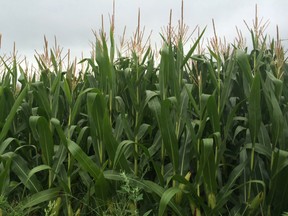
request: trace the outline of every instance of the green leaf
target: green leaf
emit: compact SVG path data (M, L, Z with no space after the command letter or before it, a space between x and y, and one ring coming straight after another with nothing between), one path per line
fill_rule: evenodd
M175 194L181 192L181 189L177 187L172 187L168 189L162 194L159 206L158 216L160 216L164 215L166 207L167 207L167 205L171 200Z
M34 176L29 177L29 173L32 171L28 168L28 163L22 157L18 155L15 155L13 158L12 166L12 170L18 177L21 181L29 190L33 192L37 192L41 191L42 187L38 179Z
M248 54L241 50L237 50L236 53L236 59L239 65L242 72L245 76L248 82L249 86L251 86L253 80L251 67L249 61Z
M5 139L8 132L12 124L14 117L16 114L17 110L20 106L26 96L28 88L28 86L25 86L25 87L19 95L15 101L15 102L12 107L7 117L3 127L0 133L0 143Z
M77 161L82 169L88 172L94 179L95 183L97 187L97 196L103 198L101 199L106 199L107 196L109 192L109 187L108 183L104 178L104 176L102 170L98 167L94 161L92 161L90 157L88 157L76 143L70 140L68 140L68 149L71 154Z
M20 145L18 140L14 138L10 137L6 139L1 143L0 148L0 155L2 155L5 151L8 146L14 144L12 143L16 143L18 147Z
M215 212L216 212L224 206L231 196L231 195L233 192L233 188L237 179L242 175L242 173L246 166L248 161L246 160L245 162L241 163L234 168L230 174L228 180L218 193L216 197L217 203L217 205L215 209L212 210Z
M103 130L104 116L107 115L107 110L105 100L102 94L98 93L88 93L87 96L87 109L89 118L90 130L94 143L96 147L95 151L96 151L100 158L101 163L103 162L104 158L105 147L103 144L104 137L103 136ZM113 157L110 158L113 159Z
M133 147L131 146L136 142L128 140L125 140L121 142L118 146L116 151L114 160L113 169L116 169L116 167L119 162L119 161L123 155L127 150L129 147Z
M44 165L40 165L36 167L35 167L31 170L30 171L28 174L27 182L34 174L35 174L41 171L46 170L50 170L51 168L50 166Z
M210 122L211 122L213 128L213 132L220 132L220 121L219 114L218 114L216 101L214 96L212 96L214 95L210 96L207 102L207 108L208 114L210 118Z
M71 116L71 124L76 124L75 122L76 118L79 113L81 106L82 101L85 95L86 94L91 91L95 91L96 90L92 88L88 88L84 90L78 95L76 100L72 107Z
M137 135L138 140L142 139L150 128L152 127L148 124L143 123L143 124L140 125Z
M32 132L32 133L36 141L39 141L40 146L42 154L41 153L42 157L44 163L49 166L52 166L52 158L54 154L54 143L51 131L49 125L47 121L44 117L36 116L32 116L29 118L29 122Z
M288 188L287 184L283 183L288 180L288 152L283 150L279 150L273 154L274 158L273 164L271 172L271 178L269 186L269 191L267 199L268 203L275 208L274 209L273 214L275 213L275 214L279 215L284 211L288 211L287 205L288 193Z
M259 211L259 207L263 201L264 197L264 193L262 191L256 195L251 202L250 206L249 207L249 214L247 215L252 216L256 215L257 211Z
M110 160L114 163L115 156L118 144L114 136L113 135L109 117L108 114L108 109L107 109L104 97L101 93L88 93L87 98L87 108L89 117L90 129L93 140L96 145L96 151L100 158L100 162L103 164L106 150ZM123 154L119 159L119 163L122 169L128 171L129 167L127 161Z
M64 78L64 80L61 86L65 95L65 99L66 99L70 107L72 104L72 98L71 91L69 85L66 78L65 80Z
M54 118L53 118L50 120L54 127L55 127L59 137L63 145L67 147L67 139L65 134L64 133L63 129L61 128L60 121L58 119Z
M273 180L282 170L288 166L288 151L280 150L281 149L275 151L273 156L275 157L273 162L272 171L271 169L272 173L271 180Z
M255 143L254 145L255 149L255 153L256 152L264 156L270 160L271 160L272 152L272 151L271 147L265 146L264 145L259 143ZM253 147L252 143L246 143L244 147L248 149L252 149L252 145Z
M148 102L149 109L154 113L158 124L160 124L160 119L161 109L161 105L159 99L160 98L154 97Z
M162 101L161 106L160 126L160 128L164 145L168 155L169 155L171 161L173 166L174 172L178 172L179 161L178 144L173 124L171 120L170 111L170 102L167 98L165 101Z
M6 194L8 190L10 181L10 175L11 165L13 158L14 157L8 157L8 158L4 160L0 157L0 160L2 164L2 170L0 174L0 183L1 181L0 188L0 195L2 196L6 196L9 194ZM0 155L2 155L1 153Z
M249 130L250 130L251 137L253 144L255 143L257 138L261 123L261 95L260 90L261 92L260 86L261 88L260 77L260 73L256 73L255 77L254 77L252 86L248 102L249 102L248 111Z
M61 167L64 166L64 162L67 157L67 146L64 145L64 144L60 144L62 145L59 145L58 149L55 155L54 162L52 167L53 173L52 172L53 176L53 182L61 170Z
M51 201L49 200L54 200L60 193L61 192L60 188L52 188L50 189L44 190L34 194L26 199L27 200L24 200L22 204L21 209L24 210L31 208L44 202Z
M206 29L206 26L203 31L201 33L197 39L194 43L190 50L189 50L182 63L181 69L182 68L183 68L188 61L191 56L199 43Z
M40 108L44 110L47 118L51 118L52 116L52 112L49 99L50 97L46 89L46 87L43 82L37 81L39 82L32 83L31 86L32 91L33 89L33 94L35 98L35 102L36 100L39 107Z
M52 115L53 117L57 117L58 112L59 108L60 88L62 74L60 73L58 73L56 78L54 80L52 84L51 91L51 95L53 95L52 102Z
M217 183L216 180L216 169L214 152L213 143L213 139L211 138L207 138L202 140L201 151L200 155L201 159L200 158L200 163L197 175L197 179L203 177L203 178L207 192L207 194L214 193L216 192Z
M278 79L274 76L272 72L267 72L267 74L268 78L272 81L275 87L274 92L275 96L277 100L278 101L279 101L283 92L283 81L279 79Z
M102 172L100 168L88 157L76 143L70 140L68 140L68 149L72 155L78 162L82 169L89 172L92 177L97 181L98 178L102 178L103 173Z
M104 34L101 34L101 41L97 38L96 45L96 61L99 67L100 78L99 82L101 90L105 93L107 93L111 90L113 92L115 92L116 87L115 82L115 74L114 69L109 57L107 45ZM113 58L114 53L110 53L112 54L111 58ZM113 48L113 44L111 48L112 50Z

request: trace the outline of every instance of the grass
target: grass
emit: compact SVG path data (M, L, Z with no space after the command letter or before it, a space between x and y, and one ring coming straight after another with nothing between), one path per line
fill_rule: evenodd
M84 66L77 75L76 63L67 62L65 67L58 44L49 51L47 40L44 55L38 54L36 58L38 65L37 72L31 73L23 68L14 55L11 60L1 59L0 104L0 214L45 215L165 215L283 215L287 212L288 189L285 185L287 181L288 148L287 144L288 124L287 118L288 90L287 82L288 74L285 54L278 35L275 40L268 41L257 18L250 30L253 47L248 49L239 31L239 36L232 45L218 39L215 28L215 36L206 47L201 46L205 29L200 32L188 51L184 51L185 41L191 41L186 27L181 19L177 28L173 28L170 23L163 34L163 44L158 61L152 48L142 40L143 36L139 24L133 41L126 46L130 48L125 56L117 48L114 41L114 20L108 36L103 30L96 34L95 52L91 58L84 58L79 64Z

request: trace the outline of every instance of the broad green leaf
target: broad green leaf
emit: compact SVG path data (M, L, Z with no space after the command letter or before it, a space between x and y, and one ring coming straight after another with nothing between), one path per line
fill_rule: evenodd
M52 169L53 171L52 175L53 175L52 181L54 181L58 174L61 170L61 167L64 166L64 162L67 157L67 146L64 145L66 144L61 143L58 148L56 153L55 156L53 163Z
M28 173L28 177L27 181L35 174L41 171L46 170L50 170L51 168L50 166L44 165L40 165L36 167L35 167L29 171L31 172Z
M102 170L95 163L90 157L88 157L76 143L70 140L68 140L68 149L71 154L77 161L82 169L88 172L93 178L97 187L97 196L103 198L101 199L106 199L107 196L109 191L109 187L108 183L104 178Z
M71 91L69 85L66 78L65 80L64 78L64 80L61 86L63 91L65 95L65 97L70 107L72 104L72 98Z
M104 34L101 34L100 39L101 40L97 39L96 44L96 61L99 67L100 80L100 86L101 90L105 93L107 93L111 90L113 92L115 92L116 88L115 81L115 76L114 69L111 62L109 57L107 45ZM111 58L113 57L112 55ZM109 95L112 96L114 95Z
M6 121L8 115L11 110L11 109L15 102L14 96L12 91L13 90L8 87L2 86L0 86L0 125L1 131L3 126Z
M288 152L283 150L278 150L274 155L273 154L274 158L272 169L271 178L269 186L269 191L268 195L267 200L275 209L274 209L273 213L278 214L282 213L283 211L287 211L288 188L286 184L284 184L288 179Z
M51 122L56 129L56 130L61 141L64 146L67 147L67 138L65 134L64 133L63 129L61 128L60 121L58 119L54 118L53 119L52 117Z
M254 78L250 94L248 101L249 102L248 111L249 130L250 130L251 137L253 144L255 143L257 138L261 123L261 91L260 86L261 88L260 77L260 73L256 73Z
M236 182L237 179L241 176L243 171L246 166L248 161L247 160L243 163L241 163L234 168L230 174L228 179L224 186L221 188L216 197L217 203L217 205L214 211L217 212L217 210L221 209L229 199L230 198L232 193L233 193L233 187L235 186Z
M184 59L181 67L183 68L185 64L186 64L193 53L197 47L206 29L206 26L203 31L201 33L197 39L194 43L190 50L188 52Z
M187 124L185 128L185 139L182 144L179 148L179 165L180 165L179 169L179 173L180 175L184 175L185 173L189 168L189 163L191 159L190 157L193 146L196 142L195 140L196 136L194 131L189 124L191 123L187 123L187 118L186 120L185 119L186 123ZM192 137L193 135L194 137L194 138Z
M103 125L104 121L103 120L105 115L107 115L107 110L105 100L102 94L98 93L88 93L87 96L87 108L89 119L88 118L90 125L90 130L94 143L96 147L95 152L99 155L101 163L103 162L104 158L105 150L106 146L103 145L103 139L104 141L103 132Z
M207 109L209 117L210 117L210 121L212 125L214 133L215 132L220 132L220 121L219 114L218 114L216 101L214 96L212 96L214 95L210 96L207 102Z
M154 114L156 118L158 124L160 124L160 117L161 111L161 107L159 99L160 98L154 97L149 101L148 105L150 109Z
M214 69L213 62L211 62L205 61L205 63L207 66L207 72L209 72L210 77L215 89L219 88L218 87L217 75L217 72L215 67ZM217 55L215 53L215 59L218 59ZM211 50L209 48L209 50L211 54Z
M161 106L160 127L161 132L164 145L168 155L169 155L175 174L178 171L179 161L178 144L173 124L171 120L170 109L170 105L169 100L164 100L166 101L162 101Z
M223 82L223 87L221 84L220 108L221 106L219 115L222 116L225 106L226 108L227 103L231 97L232 91L233 93L233 88L235 81L237 73L236 61L232 60L228 60L228 64L227 67L224 68L225 75L221 82ZM231 56L231 58L234 58L235 54L235 52L233 52Z
M3 166L2 165L2 170L0 174L0 183L1 181L0 188L0 195L3 196L7 196L7 194L6 194L8 190L10 181L11 163L12 163L13 157L10 157L5 160L3 160L0 156L0 160ZM0 155L2 155L1 153Z
M108 114L108 110L106 106L105 100L103 95L99 93L88 93L87 98L87 107L89 118L90 128L91 134L94 140L93 140L97 146L96 149L98 154L100 158L100 162L103 163L104 161L105 151L107 151L110 160L114 163L115 156L118 144L113 135ZM119 162L121 168L127 171L129 170L128 164L124 156L125 155L121 155Z
M114 137L112 132L112 128L110 124L110 121L108 115L105 115L103 121L103 136L104 138L103 143L106 147L106 150L108 154L110 160L114 162L118 145L119 145ZM130 166L129 168L128 162L124 156L125 155L120 155L119 162L120 168L125 171L128 172L130 171Z
M114 160L113 169L116 169L117 164L118 166L119 161L124 154L130 146L131 148L134 143L135 145L135 141L125 140L121 142L118 146L116 151Z
M267 74L269 78L273 83L275 87L274 92L275 96L278 102L280 99L282 94L283 88L283 81L279 79L276 78L272 73L268 71Z
M40 181L34 176L29 177L29 173L32 171L28 168L28 163L22 157L18 155L15 155L15 157L13 157L12 167L11 171L15 173L21 181L30 191L34 192L38 192L42 190L42 187Z
M224 142L223 140L224 144L226 140L227 140L229 133L231 129L231 126L235 117L236 113L238 110L240 106L243 102L244 101L237 103L236 106L234 106L228 115L226 123L224 127Z
M83 169L89 172L96 182L98 178L101 179L103 174L100 168L92 161L90 157L88 157L76 143L70 140L68 140L68 149L72 155L78 162L82 169Z
M144 124L146 123L142 124L141 124L138 131L137 136L138 140L142 139L145 135L149 129L152 127L148 124Z
M273 109L271 118L272 122L272 135L271 140L273 144L273 146L275 146L281 137L283 129L284 121L284 117L281 110L279 103L277 102L275 97L273 95L271 98L272 107ZM282 145L281 147L283 147Z
M75 122L76 118L79 113L81 106L82 101L85 95L86 94L91 91L96 90L92 88L88 88L84 90L78 95L76 100L72 107L71 118L71 124L75 124Z
M267 129L263 123L262 121L260 128L258 137L259 143L260 143L266 147L267 147L272 150L271 146L271 142L269 134Z
M56 78L54 80L52 84L51 91L52 96L53 94L52 105L52 115L53 117L57 117L58 112L59 108L60 92L61 76L63 75L60 73L58 73Z
M81 129L77 138L76 144L77 143L82 149L84 148L84 144L87 143L87 138L89 134L89 127L86 126L82 128Z
M48 93L46 89L46 87L43 82L37 81L39 82L32 83L31 86L32 91L33 89L33 94L35 98L35 102L36 100L39 107L40 108L44 110L47 118L51 118L52 116L52 112L51 107L52 109L50 102L49 98L50 98Z
M211 138L207 138L202 140L201 149L201 156L200 163L196 179L203 177L203 178L207 192L206 193L208 194L217 192L216 191L217 184L216 181L216 171L215 160L213 143L213 139Z
M255 149L255 153L256 152L264 156L270 160L272 155L272 151L271 147L265 146L264 145L259 143L255 143L254 145ZM252 143L246 143L244 147L248 149L252 149L252 145L253 147Z
M169 74L173 70L169 68L169 45L166 43L164 43L161 50L161 59L159 73L159 79L160 95L162 100L165 100L167 97L168 86Z
M53 200L60 194L61 190L60 188L53 188L45 190L44 190L34 194L31 196L25 199L22 204L21 209L23 209L25 213L25 210L33 207L42 203L45 202Z
M169 203L176 193L182 192L181 191L181 189L177 187L172 187L168 189L162 194L159 206L158 216L160 216L164 215L165 211L166 208L168 203Z
M42 158L44 163L49 166L52 166L52 158L54 155L54 143L51 131L49 125L47 121L44 117L36 116L31 116L29 120L29 123L34 137L37 142L38 140L41 148L42 156Z
M195 112L198 116L200 116L200 112L199 107L200 107L198 103L197 105L197 103L193 96L192 95L191 90L192 92L192 85L187 84L186 83L185 88L188 94L189 98L189 100Z
M157 96L159 96L159 94L154 91L148 90L146 90L146 96L144 106L145 106L150 103L148 102L153 98Z
M249 61L248 54L241 50L237 50L236 53L236 59L239 65L242 72L245 76L248 82L249 86L251 86L253 81L252 70Z
M284 168L288 166L288 151L280 150L280 149L273 153L274 159L272 169L272 173L271 180L281 172Z
M266 101L267 107L269 112L270 120L272 124L272 128L274 128L271 130L272 136L271 135L272 148L274 149L280 140L283 132L284 120L283 122L284 117L281 110L280 105L277 99L275 93L276 93L274 90L275 88L271 81L267 79L265 82L262 82L263 90Z
M249 214L247 215L252 216L253 214L253 216L259 211L259 207L263 201L264 197L264 193L262 191L256 195L251 202L250 206L249 207Z
M26 86L19 95L15 101L15 102L12 107L7 117L3 127L0 133L0 142L1 142L5 139L8 132L12 124L14 117L15 116L18 109L26 96L28 90L28 86Z
M10 137L6 139L1 143L0 148L0 155L2 155L4 153L8 146L13 144L13 143L17 144L18 147L20 145L18 140L14 138Z
M182 90L180 96L176 101L176 105L177 113L178 117L176 121L177 121L177 126L175 129L175 131L177 139L179 139L180 135L184 128L185 122L186 121L189 109L188 110L189 98L187 90L189 91L189 90L191 91L192 86L186 85Z

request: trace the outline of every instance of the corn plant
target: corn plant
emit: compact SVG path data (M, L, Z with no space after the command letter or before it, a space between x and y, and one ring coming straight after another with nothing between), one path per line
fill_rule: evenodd
M181 19L177 28L173 28L170 23L162 36L163 42L158 61L152 47L142 42L144 33L140 29L140 17L135 35L127 45L130 49L126 56L116 47L114 39L114 21L113 17L108 38L103 27L97 36L93 55L80 61L82 68L77 74L77 65L64 58L57 43L50 50L46 38L44 52L35 56L39 69L34 73L28 73L15 55L11 58L1 57L0 104L0 214L47 215L104 215L121 213L131 215L282 215L287 214L287 165L288 147L286 143L288 132L287 114L288 94L288 68L280 38L269 41L257 19L250 30L253 48L244 47L241 37L233 44L225 44L217 37L215 25L215 35L205 49L200 48L206 30L201 30L186 54L185 49L187 28Z

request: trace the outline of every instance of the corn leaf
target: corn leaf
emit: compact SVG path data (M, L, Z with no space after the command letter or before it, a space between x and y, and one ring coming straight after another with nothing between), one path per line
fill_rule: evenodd
M15 155L13 158L12 167L13 172L14 172L25 186L26 187L31 191L34 193L35 192L39 192L43 189L42 188L40 181L34 176L29 177L29 173L32 171L28 168L28 163L20 156L19 155Z
M12 107L8 115L0 133L0 142L1 142L5 139L8 132L12 124L14 117L15 116L18 109L26 96L28 88L28 86L26 86L19 95L15 101L15 102Z
M42 158L44 163L49 166L52 166L52 158L54 154L54 143L51 131L49 125L47 121L44 117L36 116L31 116L29 120L30 128L31 126L32 133L36 141L39 141L42 153Z
M71 154L77 161L82 169L88 172L93 178L95 182L95 184L97 188L97 196L103 199L106 199L108 194L109 194L109 187L108 183L104 178L103 171L96 165L94 161L92 161L90 157L88 157L76 143L70 140L68 140L68 149Z
M256 73L255 77L254 77L252 86L251 91L248 102L249 102L248 113L249 128L251 136L252 142L255 143L257 138L261 123L261 95L260 90L261 92L260 86L261 88L260 78L260 74L258 73Z
M162 194L160 202L159 207L158 215L160 216L164 215L166 207L167 207L167 205L175 195L177 193L181 192L181 189L177 187L172 187L168 189Z

